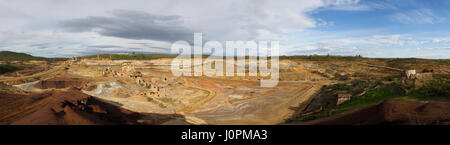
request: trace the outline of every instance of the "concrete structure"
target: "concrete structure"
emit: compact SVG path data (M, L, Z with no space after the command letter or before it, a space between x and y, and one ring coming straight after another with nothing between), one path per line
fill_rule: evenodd
M416 70L405 70L404 73L404 77L405 75L406 79L412 79L413 76L416 75Z
M337 99L338 97L337 104L338 105L339 105L350 100L351 100L352 95L350 94L338 94Z

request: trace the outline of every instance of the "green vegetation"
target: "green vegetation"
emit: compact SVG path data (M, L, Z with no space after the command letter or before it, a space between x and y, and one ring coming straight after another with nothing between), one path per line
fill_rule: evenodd
M8 86L2 82L0 82L0 92L8 91Z
M9 64L0 64L0 74L7 73L7 72L11 72L23 69L23 67L19 66L17 66Z
M403 89L399 87L394 84L387 85L382 85L372 90L367 91L365 94L358 98L353 99L338 106L336 104L337 99L335 95L330 99L322 102L323 111L308 116L304 116L298 119L303 121L316 119L319 118L326 117L341 113L347 111L352 110L366 106L380 103L387 99L392 98L396 98L401 97L405 95ZM380 84L376 81L354 81L350 84L338 84L327 87L328 92L327 95L330 95L331 91L336 91L345 93L349 93L353 95L360 93L366 88L373 87Z
M162 108L166 108L168 107L163 104L160 104L158 105Z
M147 97L147 101L152 102L153 100L153 98L149 97Z
M38 60L45 60L45 58L41 57L35 57L28 54L23 53L19 53L7 51L1 51L0 54L0 61L21 61Z
M399 87L395 85L385 85L373 90L369 91L359 98L346 102L338 106L333 107L327 110L326 112L330 115L335 114L362 107L369 105L378 104L389 98L396 98L401 97L405 95L403 90Z
M450 79L446 77L440 77L429 81L429 84L426 85L418 89L412 91L406 96L405 97L406 99L423 100L442 100L440 99L450 100Z
M328 89L334 90L338 90L344 93L355 95L362 92L365 89L372 88L376 86L381 84L381 81L379 80L353 80L352 82L348 83L342 83L329 86Z
M0 82L0 89L6 88L8 86L2 82Z
M28 61L32 60L47 61L59 61L68 60L65 58L51 58L37 57L24 53L19 53L8 51L0 51L0 61Z
M359 55L355 56L340 56L322 55L298 55L294 56L280 56L279 59L295 59L312 60L345 60L352 61L357 60L364 59L363 57Z
M17 93L15 89L15 87L11 86L8 85L2 82L0 82L0 93Z
M163 58L172 58L176 57L176 55L164 54L128 54L130 55L124 54L101 54L100 57L102 59L109 59L111 58L113 60L149 60ZM97 55L90 55L89 56L85 56L82 58L97 58Z
M162 97L160 100L163 102L170 103L172 103L176 101L175 99L170 98L166 97Z
M411 84L402 84L400 79L391 77L382 79L385 81L390 80L391 83L385 84L381 83L381 80L357 80L347 84L337 84L326 87L318 98L320 98L319 103L322 108L321 111L308 115L295 117L287 121L291 121L295 120L302 121L313 120L319 118L326 117L363 107L378 104L388 99L420 100L450 100L450 79L447 77L437 77L430 81L424 86L418 89L414 89L410 92L404 91L408 89L412 89ZM366 88L371 88L365 94L358 98L352 98L352 100L345 102L339 105L336 105L337 97L336 97L338 93L348 93L354 95Z

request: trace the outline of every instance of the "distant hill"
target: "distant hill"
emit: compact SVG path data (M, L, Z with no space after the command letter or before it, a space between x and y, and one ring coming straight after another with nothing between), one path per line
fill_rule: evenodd
M294 59L311 60L358 60L365 59L365 58L359 55L355 56L347 56L329 55L295 55L291 56L280 56L279 59Z
M102 60L103 58L106 59L119 60L149 60L163 58L172 58L176 57L176 55L164 54L101 54L100 57ZM84 56L81 58L97 58L97 55L89 55L88 56Z
M66 58L53 58L37 57L24 53L20 53L8 51L0 51L0 61L25 61L36 60L47 61L51 61L66 60Z

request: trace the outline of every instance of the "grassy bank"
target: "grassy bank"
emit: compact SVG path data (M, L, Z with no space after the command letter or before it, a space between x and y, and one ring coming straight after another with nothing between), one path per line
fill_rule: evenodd
M318 112L307 115L296 116L286 121L288 122L293 121L307 121L330 116L353 110L367 106L378 104L388 99L421 100L419 101L430 100L450 100L450 79L447 77L435 77L434 79L429 81L428 84L418 89L413 89L410 91L406 91L412 88L410 84L402 84L400 78L387 78L379 80L359 80L348 83L344 83L327 86L320 95L318 101L316 102L322 109ZM352 98L352 100L345 102L339 105L336 105L337 98L337 94L343 93L355 95L363 91L368 88L373 88L368 90L361 96L357 98Z
M450 100L450 78L446 77L439 77L429 81L429 84L422 87L418 89L412 91L403 97L403 99L418 100Z

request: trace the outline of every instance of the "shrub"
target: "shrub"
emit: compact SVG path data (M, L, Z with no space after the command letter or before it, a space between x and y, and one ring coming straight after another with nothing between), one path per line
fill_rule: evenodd
M23 67L13 65L9 64L0 64L0 74L7 73L7 72L11 72L23 69Z
M164 97L160 99L161 101L166 102L172 102L170 103L175 102L175 99L170 98L166 97Z
M422 87L416 90L414 90L408 95L415 97L423 99L429 98L430 99L450 99L450 93L449 95L450 85L450 79L444 78L436 78L434 79L429 81L429 83Z

